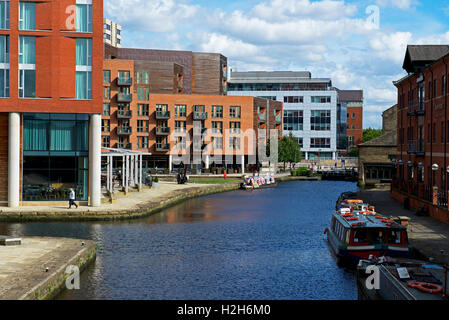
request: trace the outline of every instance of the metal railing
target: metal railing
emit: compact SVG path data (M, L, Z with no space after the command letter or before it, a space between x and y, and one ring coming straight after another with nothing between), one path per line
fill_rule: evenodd
M441 190L443 189L439 190L438 191L438 200L437 205L440 206L447 208L448 204L448 194L447 190Z

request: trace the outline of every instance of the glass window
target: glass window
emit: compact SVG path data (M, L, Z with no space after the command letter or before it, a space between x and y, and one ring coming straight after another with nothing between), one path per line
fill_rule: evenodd
M175 132L180 133L185 132L186 130L186 121L182 121L176 120L175 123Z
M137 88L137 100L142 101L148 101L149 99L149 89L147 88L143 88L139 87L141 88Z
M80 99L83 100L88 99L92 99L92 39L88 38L76 38L76 43L76 99Z
M5 64L9 63L9 51L10 53L9 44L9 36L4 35L0 35L0 64L5 63Z
M36 37L32 36L20 36L19 39L19 64L22 64L35 65L36 57Z
M110 104L108 103L103 103L103 115L108 116L110 116Z
M311 102L314 103L330 103L331 101L331 97L329 96L312 96L311 98Z
M175 117L186 117L186 105L175 105Z
M284 110L284 130L289 131L302 131L303 129L303 110Z
M149 73L147 72L137 72L136 75L137 76L136 83L139 84L149 84Z
M303 96L284 96L284 103L303 103Z
M147 120L137 120L137 132L148 132L149 130L149 121Z
M92 32L92 4L76 4L76 31L79 32Z
M111 81L111 71L109 70L104 70L103 73L103 83L110 83Z
M221 106L213 105L212 108L212 117L215 118L222 118L223 116L223 106Z
M330 138L311 138L310 141L310 148L330 148Z
M312 110L311 113L311 117L310 122L311 126L311 130L318 131L330 131L331 119L331 111L329 110Z
M110 146L110 137L108 136L102 136L102 147L107 148L111 147Z
M76 41L76 65L79 66L87 66L91 67L92 65L92 39L90 38L77 38Z
M10 1L0 1L0 29L10 29Z
M138 116L149 116L149 105L147 104L139 104L137 105L138 109Z
M22 98L34 98L35 96L35 78L36 80L35 70L19 70L19 97Z
M138 136L137 139L138 148L141 149L148 149L148 137L146 136Z
M36 3L32 2L20 2L19 5L19 30L36 30Z
M240 114L241 109L240 106L230 106L230 118L240 118L241 116L241 112Z

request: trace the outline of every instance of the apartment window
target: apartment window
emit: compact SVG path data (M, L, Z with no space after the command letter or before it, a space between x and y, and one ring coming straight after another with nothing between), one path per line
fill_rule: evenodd
M110 116L110 104L108 103L103 103L103 115L106 116Z
M213 149L222 149L223 147L223 138L221 137L217 137L213 136L215 137L211 137L211 144Z
M137 144L139 149L148 149L148 137L146 136L138 136L137 139Z
M4 29L10 29L10 1L0 1L0 29L6 30Z
M302 137L298 137L297 140L299 147L302 148L303 146L303 138Z
M241 116L241 107L239 106L230 106L230 118L240 118Z
M289 131L302 131L303 129L303 111L301 110L285 110L284 113L284 130Z
M284 96L284 103L303 103L303 96Z
M103 73L103 83L110 83L111 81L111 71L109 70L104 70Z
M175 117L186 117L186 105L175 105Z
M446 95L447 91L447 79L445 74L442 78L442 95Z
M103 100L110 100L110 87L106 86L104 87L103 88Z
M149 84L149 73L147 72L137 72L136 75L136 83L139 84Z
M233 134L240 134L241 130L241 123L239 122L230 122L229 126L230 128L230 133Z
M86 2L86 4L76 4L76 31L79 32L92 32L92 23L93 19L92 10L92 1L90 0L85 0L81 2Z
M35 83L36 79L35 74L36 42L36 37L30 36L20 36L19 39L19 98L35 98Z
M127 139L125 137L121 136L119 136L117 140L118 141L117 146L119 148L126 148L128 143L127 144Z
M19 5L19 30L36 30L36 3L32 2L20 2Z
M232 150L240 150L240 137L230 137L229 140L229 148Z
M182 121L176 120L175 123L175 132L177 133L181 133L186 132L186 121Z
M9 97L9 85L10 81L9 78L10 74L9 55L9 36L0 35L0 98Z
M137 120L137 132L148 132L149 130L149 121L147 120Z
M352 119L355 119L355 113L352 113Z
M310 148L330 148L330 138L311 138L310 141Z
M76 99L92 99L92 39L88 38L77 38L76 43Z
M104 29L109 30L111 30L111 26L110 25L105 23L104 25Z
M118 71L118 76L119 80L125 81L130 78L130 72L128 71Z
M330 131L331 119L331 111L329 110L312 110L311 113L311 117L310 122L311 126L311 130L316 131Z
M104 119L102 119L102 132L110 132L110 120Z
M108 136L102 136L102 147L105 148L110 148L110 137Z
M139 104L137 105L138 111L138 116L149 116L149 105L147 104Z
M137 100L142 101L148 101L149 99L149 89L147 88L137 88Z
M217 133L222 134L223 127L223 123L220 121L212 121L212 133Z
M212 108L212 117L215 118L223 118L223 106L221 106L213 105Z
M110 35L105 33L104 35L104 39L111 40L111 36Z
M348 147L350 147L350 148L354 146L354 136L349 136L348 135L347 140Z
M311 98L311 102L314 103L330 103L331 101L331 97L329 96L312 96Z

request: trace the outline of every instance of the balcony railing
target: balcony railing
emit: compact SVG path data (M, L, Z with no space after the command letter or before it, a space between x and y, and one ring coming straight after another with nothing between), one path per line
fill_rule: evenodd
M276 115L275 119L277 120L275 121L279 123L282 122L282 116L278 115Z
M132 100L132 94L130 94L118 93L117 96L117 101L120 102L131 102Z
M186 128L176 127L175 126L174 132L177 133L185 133L187 132Z
M420 139L416 140L409 140L408 142L408 146L407 153L411 154L415 154L419 156L421 156L425 155L425 148L424 139Z
M169 119L170 117L170 112L168 111L156 111L156 119Z
M411 116L420 115L424 115L425 113L425 106L424 101L411 101L408 106L408 110L407 115Z
M114 146L117 148L122 149L126 149L131 150L132 148L132 144L130 143L118 143Z
M118 110L117 113L117 118L132 118L132 110Z
M241 133L241 129L239 128L230 128L229 131L230 134L239 134Z
M132 78L130 77L126 78L122 78L118 77L117 80L117 85L120 86L131 86L133 82Z
M266 121L266 115L264 113L260 113L259 116L259 120L262 121Z
M165 152L170 150L170 148L169 144L156 144L156 151L163 152Z
M206 120L208 116L207 117L207 112L196 112L196 110L193 114L193 119L196 120Z
M117 127L117 134L120 135L131 135L132 133L132 128L130 127Z
M170 128L168 127L156 127L156 134L159 135L169 135L170 133Z
M438 193L437 205L446 208L448 207L448 192L445 190L440 189L439 188Z

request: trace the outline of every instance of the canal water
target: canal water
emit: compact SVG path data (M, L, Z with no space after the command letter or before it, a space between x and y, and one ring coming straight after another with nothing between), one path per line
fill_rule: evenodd
M357 290L354 274L347 270L338 268L330 251L323 231L329 224L336 199L341 192L358 190L355 183L332 181L282 182L277 188L252 191L238 191L214 195L191 200L147 218L123 222L0 224L0 233L15 236L49 236L91 239L99 245L96 262L81 274L81 290L66 291L59 295L59 299L293 299L357 299Z

